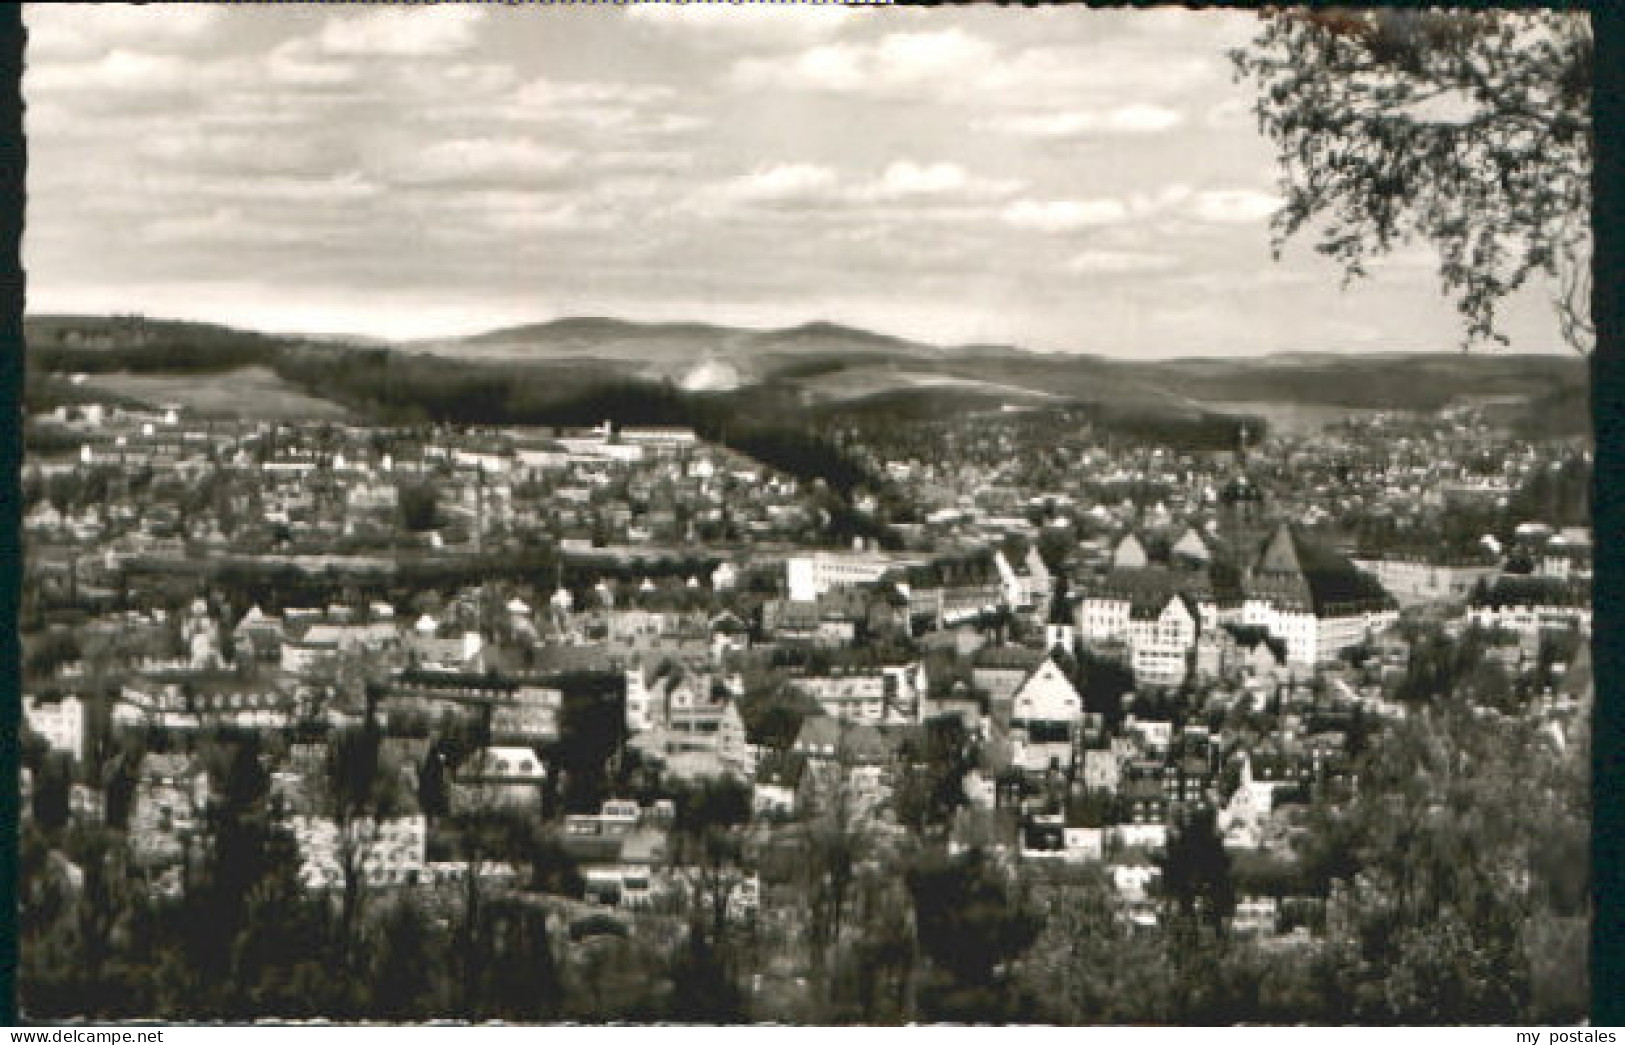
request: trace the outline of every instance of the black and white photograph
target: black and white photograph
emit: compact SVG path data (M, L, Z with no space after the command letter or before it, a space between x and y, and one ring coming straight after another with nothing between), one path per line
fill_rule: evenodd
M802 3L22 4L26 201L17 638L16 1013L33 1024L629 1025L1582 1026L1593 1018L1593 23L1584 11L836 4Z

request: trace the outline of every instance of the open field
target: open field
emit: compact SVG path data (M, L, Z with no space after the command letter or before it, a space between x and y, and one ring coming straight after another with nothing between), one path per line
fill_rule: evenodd
M216 373L182 374L138 374L123 372L89 375L83 384L155 405L177 405L190 412L205 416L247 416L272 420L342 420L350 415L337 403L314 397L288 382L267 367L255 365Z
M1369 416L1382 411L1322 404L1269 401L1210 401L1202 404L1218 412L1263 418L1272 433L1291 436L1311 436L1321 433L1329 426L1354 417Z
M802 380L800 385L811 394L836 400L846 400L898 391L937 389L981 393L991 397L1009 397L1021 401L1059 398L1054 393L991 381L914 369L903 365L856 367L836 370Z

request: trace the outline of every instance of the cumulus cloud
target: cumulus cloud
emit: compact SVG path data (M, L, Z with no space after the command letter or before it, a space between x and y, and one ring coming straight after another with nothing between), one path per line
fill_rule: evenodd
M467 50L476 43L478 27L485 17L485 11L478 6L466 4L437 4L418 7L391 7L361 13L330 16L317 37L320 45L329 54L346 56L423 58L442 57Z
M228 173L174 172L149 176L143 180L142 191L162 194L185 202L184 206L197 206L204 202L223 201L222 205L241 206L263 210L268 206L295 204L307 210L334 205L347 205L381 197L386 189L381 183L357 170L311 176L293 173L281 174L261 174L251 179L235 177ZM100 203L120 206L132 201L126 195L101 198ZM133 201L139 208L142 196L136 195Z
M145 239L153 243L204 245L235 251L244 247L306 244L321 237L308 227L252 217L239 206L223 206L198 214L186 214L154 219L145 223L143 233Z
M959 164L944 162L924 163L898 159L874 174L841 171L827 165L801 162L777 164L728 179L702 195L719 204L752 204L813 203L860 212L884 212L901 207L918 216L920 207L975 203L1007 196L1022 187L1018 180L986 178L976 175Z
M134 136L129 156L136 161L156 161L155 165L194 172L230 171L241 180L244 173L253 172L256 176L271 177L282 171L301 170L320 174L332 168L334 157L331 150L315 137L284 134L274 154L267 155L266 143L270 121L259 126L226 124L211 120L186 123L164 120Z
M544 205L520 206L494 211L487 216L488 224L495 229L521 231L572 232L604 229L614 227L615 221L607 211L587 207L576 201L565 201Z
M1106 109L1124 109L1161 104L1163 100L1185 97L1198 90L1225 86L1230 78L1221 52L1172 55L1162 48L1122 48L1073 45L1048 45L1008 51L965 79L977 91L995 91L1024 102L1036 98L1085 97L1102 100Z
M1252 105L1249 100L1241 97L1228 97L1210 106L1203 117L1203 125L1211 129L1238 130L1253 124Z
M941 162L928 164L920 164L908 161L895 161L887 166L875 181L856 190L857 197L882 200L915 198L946 197L969 199L988 198L1006 195L1019 189L1021 182L1013 179L992 179L977 177L958 164Z
M29 59L88 58L113 49L137 47L148 51L187 50L207 44L224 17L216 4L178 4L150 5L95 3L73 4L39 3L24 5L24 19L28 32Z
M678 95L673 87L663 84L595 81L564 81L546 78L539 78L527 82L517 91L514 99L517 104L545 109L557 107L584 105L621 105L625 106L668 103Z
M967 68L974 69L974 63L987 60L997 52L992 44L955 26L946 30L890 34L881 40L874 54L874 64L879 75L901 82L915 82L923 79L952 76Z
M901 160L888 166L882 176L881 183L884 189L898 195L933 194L964 190L970 179L963 168L955 164L940 163L923 166Z
M1184 115L1177 110L1164 106L1147 104L1132 104L1109 110L1074 110L1021 115L989 122L991 126L1014 134L1043 139L1063 139L1096 134L1153 134L1179 127L1184 121Z
M674 174L685 172L696 164L696 156L692 152L679 149L659 148L618 148L593 151L590 158L593 165L604 170L630 172L652 172Z
M485 109L485 115L522 120L543 119L560 123L574 124L595 131L618 129L645 134L668 134L683 133L705 125L703 120L690 114L670 110L678 100L678 92L668 85L625 81L566 81L540 77L525 83L516 90L492 99ZM468 107L475 111L479 103Z
M945 76L966 76L993 59L997 51L991 44L959 27L920 32L895 32L869 43L832 43L809 48L789 58L743 59L734 66L734 81L748 87L802 88L837 92L882 91L941 83Z
M786 61L775 59L742 59L734 67L734 79L744 87L801 87L838 91L852 91L862 86L865 79L863 49L848 45L832 45L813 48Z
M1191 201L1190 212L1197 220L1219 224L1239 224L1260 223L1273 215L1280 205L1278 197L1268 193L1247 189L1210 190L1197 193Z
M852 12L842 4L811 2L789 4L688 2L684 3L651 3L635 3L626 7L625 14L630 21L662 30L680 32L698 41L737 46L740 42L797 44L825 38L837 32L852 19Z
M1121 201L1114 199L1043 201L1024 200L1014 201L1002 209L1001 216L1006 223L1021 229L1054 234L1068 233L1091 227L1120 223L1129 217L1129 209Z
M334 59L323 51L314 40L307 38L295 38L279 44L268 53L265 62L271 80L279 84L302 87L327 87L354 83L358 72L352 63Z
M281 176L261 177L246 185L232 181L217 181L214 188L248 196L259 202L297 203L303 205L335 203L351 203L380 197L385 190L382 184L361 172L352 170L323 177Z
M1129 195L1128 204L1130 210L1137 218L1160 214L1174 209L1187 202L1194 195L1191 187L1182 183L1170 183L1159 188L1154 192L1136 192Z
M1069 258L1065 267L1072 272L1086 274L1141 274L1166 271L1175 267L1179 259L1173 254L1138 251L1088 250Z
M827 166L803 163L789 163L766 168L733 178L722 186L721 195L728 199L752 202L773 203L811 200L831 195L840 181L835 171Z
M201 86L216 71L208 65L170 54L116 48L95 59L62 63L31 65L25 75L25 85L28 91L115 95L122 102L140 94L182 92Z
M520 137L501 138L485 137L455 139L437 142L421 149L413 148L403 151L399 173L402 180L417 182L451 182L526 177L563 171L576 156L572 151L545 145Z
M538 190L509 187L481 188L458 193L448 199L441 193L414 199L415 215L430 221L450 215L454 233L474 233L489 240L491 234L536 231L563 233L614 230L625 236L647 226L658 209L659 182L635 177L598 180L589 191L575 188Z
M791 4L706 4L570 12L536 6L108 5L67 10L30 5L29 99L31 304L38 308L139 310L286 328L345 327L381 333L473 329L556 310L774 325L822 317L953 342L984 338L1108 351L1268 348L1334 335L1332 320L1357 314L1406 338L1452 343L1454 316L1408 268L1350 298L1315 268L1308 250L1272 268L1263 223L1273 209L1273 155L1248 124L1246 86L1232 83L1222 53L1256 31L1252 17L1210 12L1151 15L1058 7L1039 12L951 9L869 12ZM1067 142L1093 136L1110 140L1087 164Z
M1184 117L1179 111L1163 106L1144 104L1134 104L1114 110L1108 117L1108 125L1111 129L1131 133L1153 133L1167 130L1182 124Z
M511 66L498 62L471 60L424 63L403 62L398 64L398 78L402 86L409 86L418 96L431 101L449 96L484 104L501 101L514 87L519 78Z
M1191 103L1231 85L1222 52L1170 53L1145 41L1126 47L1107 40L1021 46L984 31L988 23L975 21L975 33L961 24L927 30L893 31L869 40L853 34L782 54L745 56L735 61L729 77L735 86L753 90L797 91L918 100L933 98L994 114L977 125L1038 139L1058 139L1090 134L1157 135L1185 125ZM1053 102L1088 98L1088 109L1055 109Z

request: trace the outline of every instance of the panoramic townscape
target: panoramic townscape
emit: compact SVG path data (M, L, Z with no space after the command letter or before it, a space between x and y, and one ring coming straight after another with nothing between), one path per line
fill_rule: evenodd
M384 317L367 335L254 319L305 293L281 245L295 242L320 270L374 213L354 171L306 190L265 174L292 241L231 206L127 261L113 242L95 259L49 190L33 278L53 286L29 318L23 430L18 986L28 1018L847 1024L1574 1023L1589 1013L1593 452L1581 317L1513 293L1581 248L1567 238L1507 278L1506 244L1538 242L1516 228L1477 242L1482 273L1463 269L1450 222L1407 229L1440 242L1448 302L1411 305L1412 278L1380 285L1364 327L1317 323L1336 274L1293 268L1273 325L1226 298L1233 242L1268 248L1268 213L1235 189L1148 188L1122 205L1018 199L1019 178L977 180L956 163L890 165L878 186L834 188L833 161L765 168L649 221L655 251L670 222L712 222L719 286L770 287L776 262L724 271L727 237L808 216L842 233L837 255L930 267L908 236L987 218L1027 245L1143 220L1135 236L1196 236L1182 251L1211 274L1164 287L1179 329L1089 306L1087 288L1162 265L1111 243L1073 256L1064 298L968 276L1032 335L952 335L839 307L840 277L783 323L749 307L707 316L705 292L673 323L561 291L545 322L393 319L384 289L352 289ZM477 33L569 20L450 12L208 14L140 46L113 20L70 29L39 11L40 163L63 174L101 125L66 131L74 63L112 63L154 111L186 94L124 47L185 48L237 19L274 82L331 102L400 58L474 61ZM1010 83L1051 65L1071 22L991 12L951 24L752 19L721 92L764 91L829 133L808 94L858 91L841 61L903 91L951 74L921 57L948 46L995 60ZM1299 125L1268 88L1319 39L1334 83L1362 81L1333 63L1354 38L1382 59L1393 25L1161 13L1155 33L1121 12L1079 15L1130 52L1161 32L1202 77L1234 65L1281 150ZM566 170L465 137L440 185L449 222L517 167L540 184ZM612 286L621 253L649 245L559 212L527 227ZM1075 131L1142 142L1185 119L1171 100L1043 124L1037 157ZM1362 276L1361 235L1388 248L1390 210L1365 229L1350 203L1296 193L1285 237L1322 210L1343 208L1335 259ZM1514 38L1456 25L1403 39L1419 53L1474 56ZM689 33L673 20L612 12L569 15L570 32ZM241 257L271 289L236 322L208 310L249 284L207 282ZM553 82L550 98L636 110L653 88ZM442 74L473 96L524 92L473 64ZM846 236L864 208L906 216L902 238ZM811 265L817 239L784 233L785 266ZM179 140L132 151L138 171L195 146ZM1584 31L1536 17L1523 31L1571 45ZM950 306L954 276L896 289ZM294 103L274 154L304 155ZM749 56L791 46L822 57L772 66ZM406 267L427 238L355 271ZM184 277L197 234L216 252ZM70 247L86 260L83 286L67 277ZM1248 178L1277 169L1267 141ZM753 125L765 160L778 132ZM413 295L440 276L400 276ZM602 116L606 142L631 124Z
M1583 980L1591 541L1586 525L1592 457L1584 439L1522 436L1489 406L1365 413L1306 434L1268 433L1263 419L1125 434L1077 407L997 406L920 420L851 421L769 463L680 426L393 426L212 417L177 405L132 406L83 373L40 376L28 435L40 446L25 471L25 966L42 1010L211 1015L247 1005L278 1013L596 1019L904 1020L923 1016L1114 1021L1298 1017L1361 995L1394 897L1441 904L1455 887L1512 894L1534 931L1566 939L1547 966L1520 967L1527 938L1470 937L1496 964L1472 1004L1513 1004L1512 983L1555 1018ZM134 318L58 325L49 336L106 356L150 328ZM1437 976L1432 939L1388 956ZM1434 824L1457 801L1508 822ZM250 977L203 990L193 978L229 963ZM1214 982L1211 999L1169 977Z

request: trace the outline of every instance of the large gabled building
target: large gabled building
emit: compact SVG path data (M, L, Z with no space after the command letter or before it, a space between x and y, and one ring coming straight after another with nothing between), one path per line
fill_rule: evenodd
M1218 626L1218 607L1206 558L1182 554L1165 562L1149 559L1136 535L1130 534L1121 539L1113 556L1113 570L1088 586L1075 611L1078 636L1087 644L1123 644L1138 680L1149 685L1176 686L1185 681L1199 637Z
M1261 627L1286 644L1288 662L1311 666L1361 643L1398 620L1398 604L1373 576L1358 569L1344 556L1312 541L1288 523L1276 525L1251 563L1243 556L1240 570L1233 575L1231 590L1219 592L1222 622Z
M1397 620L1397 603L1374 577L1288 523L1270 520L1264 490L1243 473L1229 481L1219 494L1214 531L1209 540L1188 528L1163 561L1146 554L1146 544L1131 534L1124 537L1113 553L1111 570L1084 590L1076 615L1078 636L1087 643L1122 643L1127 647L1138 679L1152 684L1176 685L1183 681L1201 636L1224 624L1258 627L1285 645L1289 663L1309 667L1361 642Z

